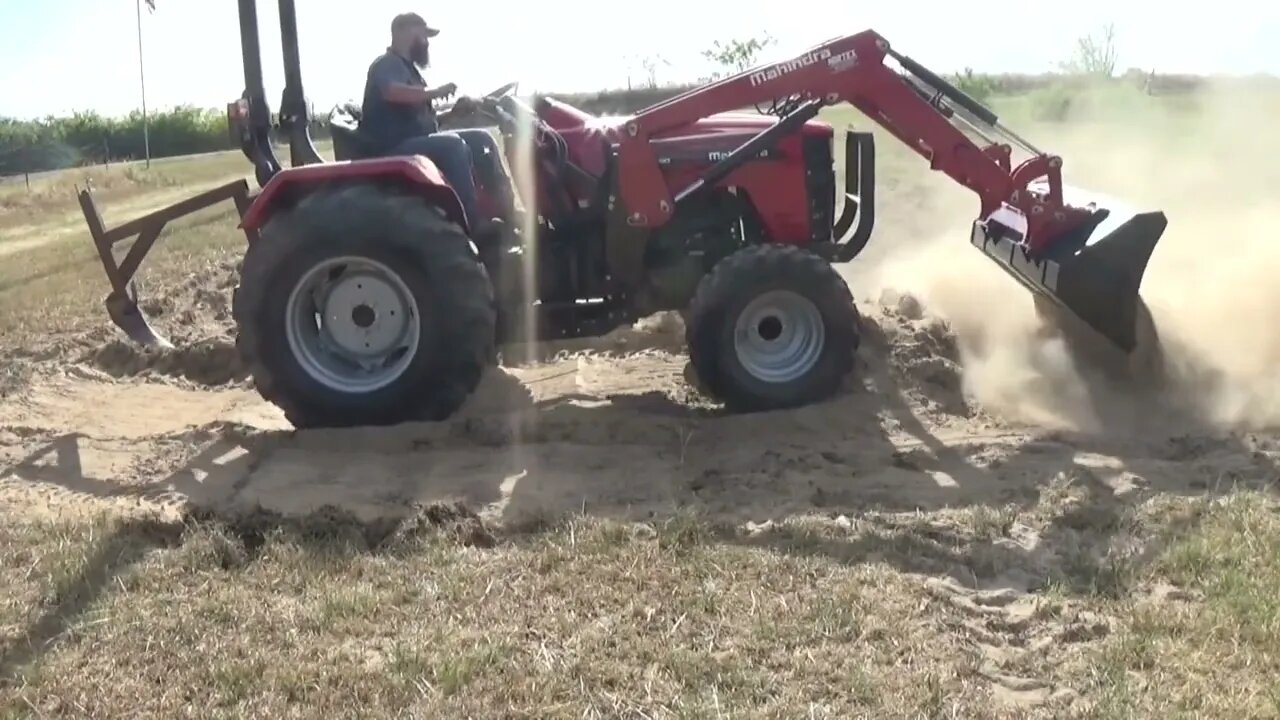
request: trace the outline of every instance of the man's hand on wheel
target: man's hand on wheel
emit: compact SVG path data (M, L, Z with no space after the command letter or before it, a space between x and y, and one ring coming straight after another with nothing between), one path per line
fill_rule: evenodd
M434 99L446 99L456 93L457 88L455 83L448 83L433 90L432 93Z

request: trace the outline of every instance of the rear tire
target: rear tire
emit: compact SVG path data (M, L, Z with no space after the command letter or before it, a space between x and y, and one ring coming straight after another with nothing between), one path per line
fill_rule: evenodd
M798 247L767 244L747 247L723 258L701 282L687 312L686 337L691 363L701 386L732 410L748 412L800 407L833 396L853 367L855 353L859 345L859 317L847 284L828 262Z
M418 197L366 184L318 190L270 219L245 255L240 283L232 304L238 329L237 346L261 396L279 407L297 428L396 424L404 421L443 420L456 411L477 386L486 367L495 361L495 308L491 283L467 235L438 209Z

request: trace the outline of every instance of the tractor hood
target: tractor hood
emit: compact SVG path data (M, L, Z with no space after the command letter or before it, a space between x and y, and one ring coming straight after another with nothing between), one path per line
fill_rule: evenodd
M704 161L732 151L754 136L777 123L775 116L740 111L716 114L653 135L653 141L660 154L660 161L683 159ZM635 115L618 115L596 116L553 98L543 98L538 101L537 114L564 137L569 147L570 158L589 172L600 174L604 169L604 148L622 137L625 125ZM834 135L832 125L815 119L804 124L799 131L806 136L830 141Z
M656 138L671 138L685 136L697 136L721 133L727 133L737 135L744 133L756 134L774 125L778 121L775 117L756 113L737 112L713 115L695 122L690 125L669 130L655 135ZM809 120L802 128L803 134L824 137L831 137L834 129L828 124L819 120Z
M774 117L751 113L726 113L709 117L681 127L674 128L655 134L651 141L660 163L664 165L681 162L713 162L726 156L778 122ZM820 121L811 120L798 130L803 136L829 142L833 136L832 126ZM790 147L798 150L799 144Z
M587 131L591 135L618 138L627 122L635 115L611 115L597 116L553 98L546 97L539 99L537 114L552 127L561 132ZM656 134L655 138L670 139L687 136L702 136L721 133L738 134L760 132L778 122L774 116L751 112L738 111L715 114L686 125L666 130ZM815 119L806 123L802 130L804 134L822 137L833 137L833 129L829 124Z
M745 134L754 135L774 125L778 120L772 116L748 112L730 112L710 116L696 121L688 125L673 128L657 133L652 137L659 139L706 137L723 134L739 137ZM802 128L804 135L828 138L833 137L833 127L827 123L816 119L808 121ZM627 116L599 118L600 123L606 124L620 133L622 128L631 117Z

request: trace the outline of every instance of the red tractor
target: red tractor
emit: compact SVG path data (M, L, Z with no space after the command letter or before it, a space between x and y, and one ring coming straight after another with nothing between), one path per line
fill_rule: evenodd
M293 0L279 0L286 78L278 125L290 138L291 168L282 168L270 145L271 121L263 90L255 0L239 0L247 92L229 111L232 124L262 189L253 195L241 180L109 231L103 228L87 192L80 198L114 288L106 304L115 323L139 343L164 345L138 309L129 281L166 221L222 199L235 198L249 243L233 304L240 351L262 396L281 407L295 426L344 426L445 418L461 406L506 343L597 336L661 310L684 313L691 362L703 386L732 409L747 411L793 407L831 396L849 371L859 344L859 320L848 286L832 266L855 258L870 238L874 217L874 145L871 133L846 133L844 207L837 218L834 130L816 117L823 107L849 102L981 199L970 241L1040 297L1071 313L1127 354L1149 321L1136 289L1166 220L1159 211L1126 216L1064 197L1060 158L1040 152L1000 125L994 114L869 30L822 44L794 58L695 89L626 117L602 119L549 97L527 103L505 86L474 104L499 130L528 217L502 218L510 231L497 238L474 239L456 195L431 162L421 157L365 158L355 115L340 111L331 118L336 162L324 162L310 140L301 76ZM116 265L109 246L138 234L128 258ZM481 209L492 214L498 206L480 187ZM1010 141L1031 155L1014 167ZM726 112L755 105L758 112Z

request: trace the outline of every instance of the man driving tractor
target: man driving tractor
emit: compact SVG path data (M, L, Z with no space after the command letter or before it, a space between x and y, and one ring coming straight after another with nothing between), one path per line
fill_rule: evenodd
M364 94L360 130L378 155L423 155L435 163L457 194L469 221L478 233L491 229L491 218L482 217L477 202L474 169L482 185L494 193L504 211L514 210L513 188L500 159L498 146L492 135L483 128L441 132L434 102L453 96L457 87L451 82L433 89L428 87L419 70L429 66L429 40L439 34L439 30L431 27L417 13L403 13L392 19L392 45L369 66ZM462 96L450 112L469 112L474 106L474 100Z

